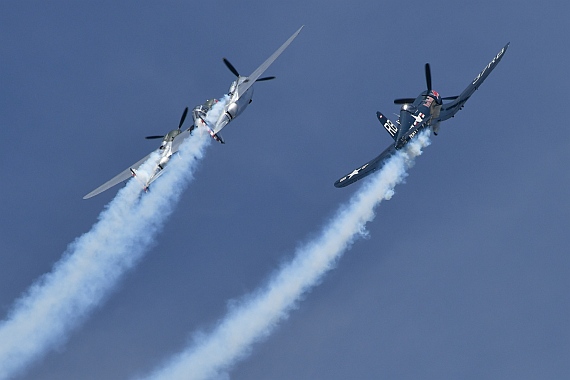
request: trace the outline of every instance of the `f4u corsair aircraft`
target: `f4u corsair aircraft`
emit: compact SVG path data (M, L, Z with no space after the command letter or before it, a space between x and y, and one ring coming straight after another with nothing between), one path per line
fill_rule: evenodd
M228 123L242 113L252 101L253 91L253 83L274 79L274 76L261 78L260 77L298 35L304 26L301 26L290 38L249 76L241 76L232 64L224 57L223 61L228 68L237 78L230 86L228 94L229 99L217 121L214 126L209 126L204 119L198 119L198 127L205 127L213 138L217 141L223 144L224 140L219 133Z
M424 129L431 128L436 136L438 132L440 123L454 116L458 111L462 109L465 103L478 88L501 60L509 45L508 42L492 60L474 79L460 95L442 98L439 93L432 89L430 65L426 63L425 70L427 90L420 93L417 98L405 98L393 100L395 104L402 104L399 117L395 124L378 111L376 117L394 140L394 144L390 146L377 157L349 173L335 182L334 187L345 187L365 177L382 168L387 159L404 146ZM448 103L443 103L443 100L454 100Z

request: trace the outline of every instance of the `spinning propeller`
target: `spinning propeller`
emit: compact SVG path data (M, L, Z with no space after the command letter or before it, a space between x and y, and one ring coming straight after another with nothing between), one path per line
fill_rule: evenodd
M185 110L184 110L179 123L178 130L180 130L185 120L188 113L188 107L186 107ZM144 138L149 139L161 139L165 137L164 135L154 135L152 136L147 136Z
M223 61L224 63L231 72L237 77L241 76L240 75L236 68L225 58L223 58ZM275 79L275 77L274 76L270 76L268 77L260 78L255 81L258 82L270 80Z
M429 63L425 63L425 73L427 89L427 93L429 94L432 90L432 86L431 71ZM394 104L404 104L413 103L415 100L415 98L399 98L394 100ZM443 100L453 100L459 97L457 96L450 96L452 97L447 97L441 99Z

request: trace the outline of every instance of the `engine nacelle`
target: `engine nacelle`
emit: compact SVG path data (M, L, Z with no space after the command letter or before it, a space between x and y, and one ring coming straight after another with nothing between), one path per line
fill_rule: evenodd
M237 115L238 109L238 104L236 103L231 103L228 107L226 112L230 117L230 119L232 119Z

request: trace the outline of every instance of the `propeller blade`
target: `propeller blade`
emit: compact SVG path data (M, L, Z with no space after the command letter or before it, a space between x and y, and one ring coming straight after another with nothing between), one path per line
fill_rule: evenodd
M225 58L223 58L223 61L230 71L237 77L239 77L240 76L238 72L232 64Z
M425 67L425 71L426 81L428 93L432 90L431 72L429 63L426 63Z
M162 135L158 136L160 135L154 135L152 136L146 136L145 139L161 139L165 137Z
M186 107L182 115L179 125L178 129L180 129L183 123L184 122L188 112L188 107Z
M271 77L266 77L258 79L255 81L258 82L272 80L276 78L275 76L269 76Z
M394 100L394 104L404 104L413 103L415 100L415 98L399 98Z
M441 99L443 100L454 100L458 98L460 96L449 96L451 97L445 97Z

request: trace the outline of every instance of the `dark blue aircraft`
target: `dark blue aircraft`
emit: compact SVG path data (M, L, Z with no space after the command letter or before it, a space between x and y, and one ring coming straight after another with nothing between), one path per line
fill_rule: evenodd
M430 65L426 63L425 70L427 90L420 93L417 98L406 98L393 100L395 104L402 104L399 118L395 124L378 111L377 118L394 140L394 144L390 146L377 157L346 175L334 183L335 187L344 187L353 183L382 168L387 159L404 146L423 130L430 128L437 135L440 123L452 117L463 108L464 104L478 88L500 61L509 46L508 42L485 68L475 78L459 96L448 97L442 98L439 93L432 89ZM444 100L453 100L448 103L443 103Z

